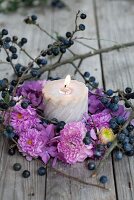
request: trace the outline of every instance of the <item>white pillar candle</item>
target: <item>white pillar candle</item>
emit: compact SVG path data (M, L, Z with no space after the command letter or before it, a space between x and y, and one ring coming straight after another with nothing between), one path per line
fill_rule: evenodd
M76 81L77 80L71 80L70 75L69 75L65 78L67 79L63 79L52 81L48 81L45 85L43 89L43 92L45 104L45 108L44 113L46 118L50 119L55 118L59 120L59 121L63 121L68 122L77 121L81 120L84 113L89 111L88 110L88 89L85 85L84 83Z

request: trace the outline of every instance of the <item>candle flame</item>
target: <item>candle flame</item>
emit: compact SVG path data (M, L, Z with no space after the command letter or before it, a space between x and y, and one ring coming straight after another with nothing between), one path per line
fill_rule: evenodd
M64 87L59 90L60 93L63 94L67 95L71 94L71 90L69 86L69 85L71 81L71 76L69 75L67 75L64 82Z
M69 85L71 81L71 76L69 75L67 75L65 79L64 84L65 87L69 86Z

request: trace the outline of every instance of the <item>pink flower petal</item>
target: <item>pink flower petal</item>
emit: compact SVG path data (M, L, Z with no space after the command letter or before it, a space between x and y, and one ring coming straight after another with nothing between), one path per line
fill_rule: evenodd
M91 129L90 134L91 138L95 140L97 140L97 137L94 129Z
M50 158L50 154L49 156L48 152L45 152L41 154L40 157L41 157L43 162L46 164L47 164Z
M131 122L131 123L134 127L134 118Z

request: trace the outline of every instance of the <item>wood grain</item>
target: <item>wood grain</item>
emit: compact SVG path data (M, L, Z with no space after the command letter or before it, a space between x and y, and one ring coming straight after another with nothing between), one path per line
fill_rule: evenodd
M134 1L105 1L107 0L98 1L96 0L97 8L97 15L99 27L99 34L100 38L102 38L116 41L121 42L127 41L128 42L134 40L134 23L132 23L134 20ZM102 61L106 88L112 88L114 89L121 88L123 89L128 86L134 88L134 58L133 60L134 54L134 48L130 49L125 49L118 52L113 52L106 55L102 55ZM117 191L118 199L121 200L134 200L134 175L133 170L134 162L134 158L129 158L125 156L121 162L114 161L114 169ZM106 43L108 42L100 41L101 48L102 47L110 46Z

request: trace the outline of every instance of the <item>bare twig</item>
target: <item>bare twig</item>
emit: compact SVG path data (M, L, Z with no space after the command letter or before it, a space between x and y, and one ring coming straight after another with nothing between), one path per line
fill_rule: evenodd
M84 80L85 81L84 75L83 75L76 65L72 62L69 63L75 68L75 69L82 77Z
M112 42L118 44L120 43L117 42L112 40L99 38L100 39L96 38L92 38L82 37L77 37L77 36L73 39L76 40L80 40L78 39L83 40L90 40L90 41L94 40L98 41L96 40L103 41Z
M37 27L47 35L51 38L51 39L56 40L53 36L44 29L38 24L33 24Z
M13 69L15 74L16 74L15 66L14 65L11 59L10 58L9 54L6 48L5 49L3 45L3 47L7 55L10 60L10 63Z
M86 44L80 41L75 40L75 42L76 42L88 48L94 50L98 50L94 48L89 45Z
M111 189L109 188L107 188L103 186L96 184L87 182L82 180L77 177L72 176L65 173L64 172L52 167L47 165L47 167L53 170L57 173L65 177L77 182L84 184L84 185L97 187L108 191Z
M80 60L78 64L76 71L75 69L74 75L76 75L76 74L78 70L77 69L79 69L82 63L83 59L80 59Z
M56 64L46 66L45 68L41 68L40 71L41 74L47 71L52 70L53 70L58 67L63 65L64 66L66 64L71 63L77 60L81 59L85 59L102 53L107 53L112 51L121 49L134 46L134 42L130 42L128 43L124 43L117 45L112 46L107 48L103 48L95 51L94 52L90 52L83 54L78 55L74 55L74 56L59 63L54 63ZM26 77L26 79L29 78L31 77Z
M9 64L11 63L7 62L0 60L0 64L6 64L11 65Z
M28 57L32 60L34 61L34 59L24 48L20 47L20 51L23 51L27 56ZM16 42L15 44L19 47L19 46Z
M76 65L72 62L73 63L70 63L81 76L84 80L86 83L86 80L84 76ZM89 81L88 83L92 88L96 89L96 87L94 87Z
M75 28L72 34L72 37L70 38L72 38L74 34L78 31L77 22L80 12L80 11L79 9L76 15L75 22Z
M63 53L62 53L59 58L57 62L58 64L60 62L63 56Z

